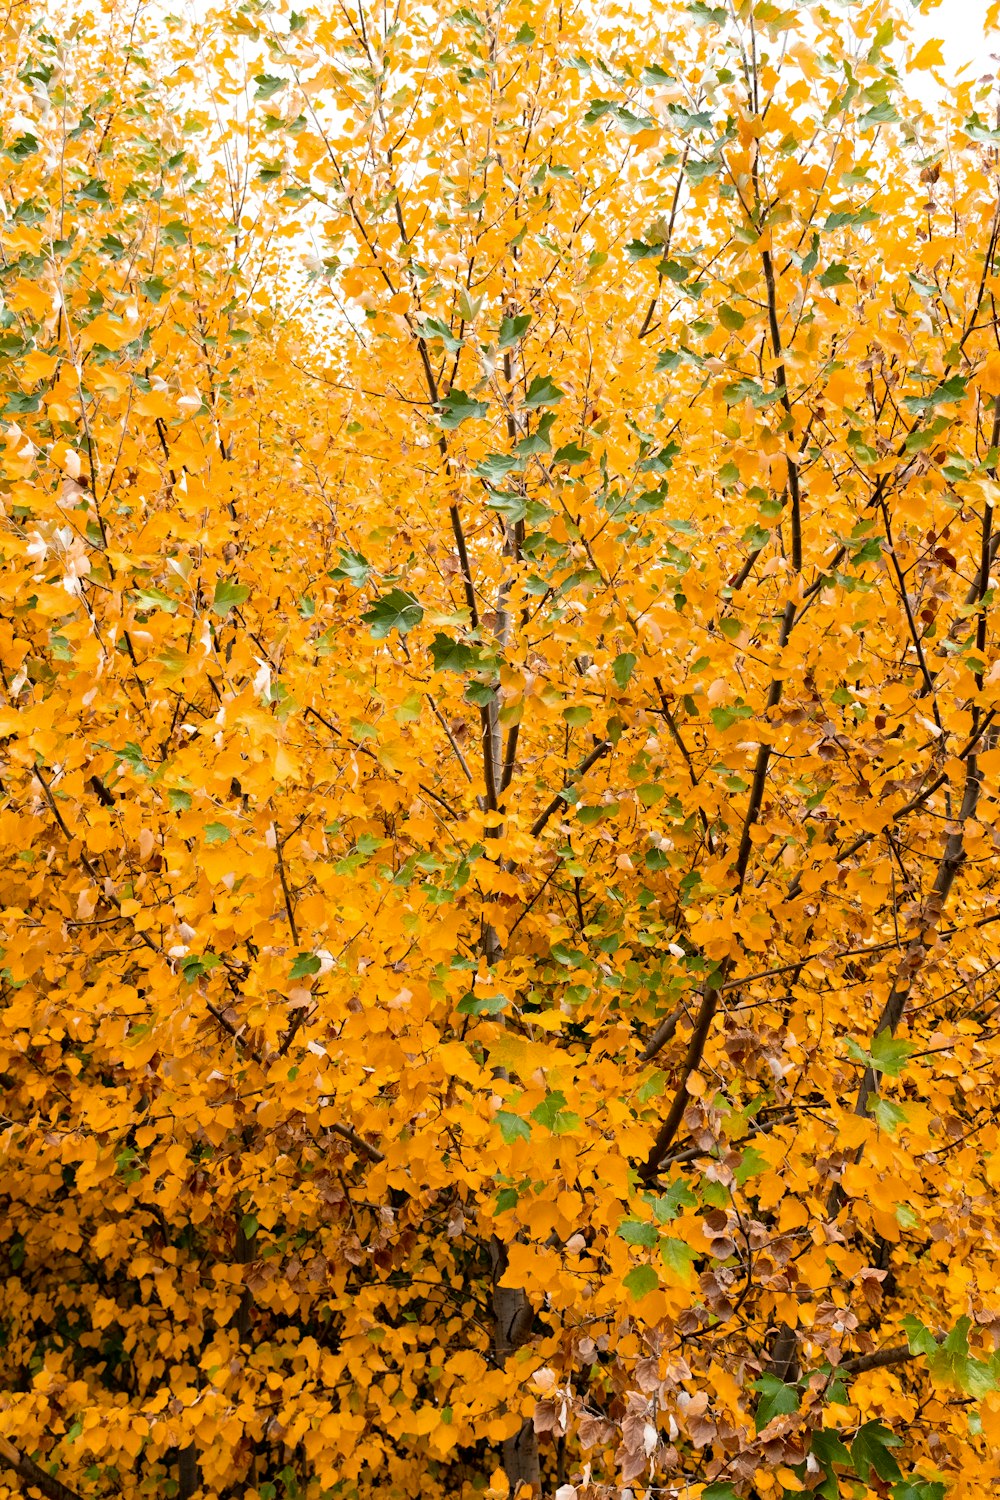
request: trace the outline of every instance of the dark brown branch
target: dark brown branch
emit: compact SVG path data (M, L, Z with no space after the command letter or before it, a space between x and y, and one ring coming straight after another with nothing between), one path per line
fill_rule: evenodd
M907 1345L888 1346L887 1348L865 1355L855 1357L845 1361L837 1367L838 1373L857 1374L871 1370L889 1367L918 1357L918 1351L914 1351ZM943 1335L935 1335L937 1343L943 1342Z
M49 1500L82 1500L77 1493L58 1479L50 1475L28 1456L20 1453L6 1438L0 1438L0 1461L12 1470L24 1484L39 1491Z
M536 837L541 833L552 816L564 802L563 792L578 778L584 774L611 749L611 741L600 741L579 766L572 781L566 782L561 792L551 799L530 828L531 836Z
M697 1067L702 1057L730 961L725 959L716 974L716 980L706 988L688 1047L681 1068L679 1081L669 1110L658 1132L650 1151L639 1172L640 1181L648 1183L655 1178L681 1123L688 1100L688 1080Z
M787 388L787 380L779 328L775 279L770 251L766 249L761 252L767 293L768 317L773 354L777 364L776 371L779 387L781 403L787 416L791 417L791 404ZM801 501L798 465L789 453L786 458L789 498L791 503L792 567L796 573L801 573L803 560L802 551Z
M275 849L278 872L283 895L287 919L291 936L294 943L298 947L299 937L295 920L293 904L288 882L283 855L283 840L276 837Z
M502 773L499 790L501 795L507 790L513 777L519 733L520 722L513 724L508 732L504 756Z
M649 1039L641 1055L641 1061L650 1062L672 1039L675 1033L682 1014L682 1008L678 1007L662 1021Z
M346 1140L361 1154L374 1163L378 1164L385 1160L384 1154L370 1144L357 1132L350 1127L335 1123L326 1127Z

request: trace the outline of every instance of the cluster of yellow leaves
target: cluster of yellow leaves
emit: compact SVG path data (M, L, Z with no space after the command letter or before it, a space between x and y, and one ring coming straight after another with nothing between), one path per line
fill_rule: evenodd
M987 84L964 88L931 116L907 94L906 69L938 66L933 46L907 61L905 20L882 0L840 12L757 3L552 8L527 5L287 8L253 3L161 29L121 10L5 21L0 368L0 921L3 1222L0 1226L0 1493L98 1497L465 1497L530 1487L566 1500L647 1488L690 1500L797 1494L927 1500L989 1493L1000 1453L996 975L1000 672L992 614L1000 402L1000 143Z

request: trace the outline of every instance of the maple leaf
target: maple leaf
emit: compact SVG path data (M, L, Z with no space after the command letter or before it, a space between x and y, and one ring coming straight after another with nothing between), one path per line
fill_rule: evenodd
M412 595L402 590L394 589L380 598L360 617L369 625L372 638L378 640L384 639L394 630L403 636L419 624L423 616L423 609Z

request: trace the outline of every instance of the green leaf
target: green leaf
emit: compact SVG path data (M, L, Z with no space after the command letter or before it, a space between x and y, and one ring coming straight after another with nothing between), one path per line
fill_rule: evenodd
M869 1421L859 1429L851 1444L851 1458L860 1480L867 1484L872 1470L881 1479L887 1481L897 1481L903 1478L897 1462L889 1450L902 1444L902 1440L878 1421Z
M258 1219L251 1214L247 1214L242 1217L241 1226L245 1238L249 1240L254 1238L258 1231L259 1227Z
M513 40L513 45L528 46L536 39L536 31L526 22L521 25Z
M876 1120L880 1128L890 1134L895 1134L901 1124L906 1123L908 1116L904 1109L890 1101L876 1095L869 1100L869 1109Z
M498 1191L494 1210L498 1213L506 1212L516 1207L519 1200L519 1195L516 1189L510 1188L504 1188Z
M520 440L516 445L515 451L521 457L531 456L549 452L551 448L550 431L556 419L555 413L549 412L540 419L536 432Z
M977 114L973 113L963 128L971 138L984 143L992 143L1000 141L1000 131L986 127Z
M504 1110L498 1110L494 1118L500 1129L502 1137L506 1143L510 1143L517 1139L530 1140L530 1125L519 1116Z
M867 464L876 462L878 458L877 449L864 441L863 435L859 430L851 429L848 433L847 441L848 445L858 462Z
M448 396L438 403L440 425L447 430L453 430L469 419L478 419L487 416L489 409L488 403L475 400L462 390L453 387Z
M832 232L843 227L859 227L878 221L880 216L877 212L866 205L860 211L843 211L829 214L823 226L824 232Z
M610 101L597 99L592 101L584 117L584 123L590 125L602 118L607 117L622 127L626 134L634 134L654 127L655 123L649 116L637 116L620 104Z
M896 1039L887 1029L876 1035L868 1052L852 1039L847 1039L846 1048L853 1060L873 1069L879 1073L894 1077L899 1075L916 1049L912 1043Z
M708 1485L701 1493L700 1500L739 1500L738 1494L730 1483L718 1482ZM723 18L726 12L722 12Z
M626 244L626 253L630 261L637 262L646 259L658 259L662 257L664 247L659 243L650 244L637 239Z
M719 320L723 327L731 331L737 331L745 325L745 318L736 310L727 304L722 304L718 310Z
M536 376L532 380L522 403L523 409L535 409L558 404L563 398L564 393L546 376Z
M897 123L900 117L891 102L885 101L877 104L859 117L858 124L863 129L887 123Z
M658 267L660 273L677 285L683 287L692 273L691 269L671 259L664 259Z
M902 404L912 412L922 415L939 404L957 402L965 397L967 382L963 377L956 375L938 385L933 391L926 395L904 396Z
M466 644L452 639L442 633L436 633L430 647L433 661L433 670L460 673L473 669L478 664L478 653Z
M689 159L684 167L685 174L692 182L699 184L719 174L720 170L720 163L717 158L710 158L703 161Z
M204 829L205 842L209 844L219 844L228 842L231 836L230 829L224 824L217 822L213 822L206 825Z
M927 426L911 433L905 440L904 447L906 452L911 454L925 449L933 445L942 432L950 425L947 416L941 415L936 418Z
M693 0L685 8L696 24L703 26L711 24L720 27L725 25L727 18L727 13L725 7L712 6L704 3L700 0ZM703 1492L702 1500L725 1500L725 1496L713 1497L707 1491ZM731 1490L731 1486L722 1486L721 1488L727 1491Z
M685 1284L691 1281L693 1265L698 1253L684 1241L670 1236L664 1236L660 1243L661 1255L665 1266Z
M658 1232L654 1225L637 1220L632 1219L621 1222L615 1233L628 1244L652 1247L658 1242L659 1236Z
M850 283L851 278L846 263L833 263L818 277L819 285L825 289Z
M755 409L762 409L779 399L783 393L783 388L767 392L755 381L748 377L744 377L725 387L722 394L727 405L732 406L749 399Z
M752 708L746 704L738 703L728 707L715 707L710 710L710 716L715 727L723 731L738 721L752 717Z
M474 323L482 307L483 297L471 297L464 290L458 298L458 309L460 317L467 323Z
M380 598L362 615L362 619L369 625L372 638L378 640L386 638L395 628L402 637L420 623L424 613L423 609L411 594L399 589L394 589Z
M511 492L488 489L486 504L504 516L512 523L523 520L527 512L527 502L524 496L515 491Z
M38 412L41 407L41 394L15 392L9 396L3 410L3 415L11 415L32 414Z
M932 297L937 295L939 290L936 284L923 281L911 273L907 273L907 279L911 286L917 293L920 297Z
M254 95L255 100L262 101L270 100L286 86L288 80L272 75L262 73L254 76L254 80L258 86Z
M289 975L290 979L295 980L304 978L318 973L321 967L321 961L319 957L312 953L299 952L294 959Z
M468 1015L495 1015L501 1013L509 1002L504 994L499 994L483 997L478 997L470 990L457 1004L456 1009L458 1013Z
M516 454L489 454L475 465L474 473L492 483L500 481L510 472L518 467L519 460Z
M651 1205L655 1216L660 1223L667 1223L677 1217L683 1207L695 1207L697 1200L688 1185L683 1178L677 1178L668 1186L666 1191L651 1200Z
M901 1322L902 1327L907 1336L908 1344L911 1352L923 1354L929 1356L935 1354L938 1348L938 1342L925 1326L912 1314L907 1314L902 1317Z
M801 257L798 262L801 272L805 275L810 275L818 262L820 240L818 233L813 233L811 247L805 256Z
M441 342L449 352L456 352L462 348L462 340L454 336L446 323L439 319L427 318L419 330L425 340Z
M501 322L498 337L498 348L502 351L515 347L523 338L531 323L531 315L526 313L511 318L507 317L503 318Z
M634 1300L638 1301L651 1292L659 1289L659 1279L655 1270L650 1264L643 1264L632 1269L623 1277L622 1284Z
M141 281L140 286L147 299L157 305L168 290L168 285L162 276L158 275Z
M569 1134L579 1126L579 1116L565 1109L566 1101L565 1096L559 1091L549 1091L546 1096L531 1112L531 1118L557 1134Z
M360 554L341 547L339 565L328 571L328 576L335 581L347 581L356 586L362 586L367 580L370 573L370 566L366 559Z
M566 462L572 465L581 464L591 457L590 451L580 446L573 441L561 447L553 454L552 463Z
M238 584L226 579L219 579L216 584L211 609L221 617L225 617L232 609L241 605L249 598L250 590L248 586Z
M103 207L110 207L111 201L106 186L100 179L92 178L78 188L77 195L79 199L91 201L96 203Z
M611 112L614 107L610 101L599 99L592 99L584 117L584 124L589 125L593 124Z
M851 1463L851 1456L840 1436L833 1428L813 1430L811 1441L811 1451L818 1461L828 1472L837 1464L848 1468Z
M769 1168L770 1164L764 1156L753 1146L749 1146L743 1153L739 1164L735 1172L735 1178L742 1187L750 1177L758 1175Z
M19 136L6 150L6 154L13 162L20 163L24 161L38 150L38 140L32 133L26 133Z
M198 979L205 976L221 963L221 959L215 953L207 952L201 955L190 954L181 959L181 972L186 982L192 984Z
M936 1346L928 1355L928 1367L934 1380L952 1385L965 1394L979 1400L987 1393L997 1389L998 1380L995 1365L982 1362L969 1354L968 1335L972 1320L967 1316L962 1316L940 1346Z
M178 606L178 601L155 586L148 586L135 589L135 597L142 608L147 610L156 609L161 609L170 614L176 613Z
M753 1383L753 1389L762 1394L755 1413L755 1425L758 1432L762 1431L775 1416L795 1412L799 1405L799 1393L795 1387L786 1384L773 1374L766 1373Z
M623 690L627 687L638 659L636 655L626 652L618 655L612 663L612 673L617 686Z

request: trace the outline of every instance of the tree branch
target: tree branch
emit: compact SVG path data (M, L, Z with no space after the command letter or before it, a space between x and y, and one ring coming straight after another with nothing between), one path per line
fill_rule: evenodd
M611 741L600 741L579 766L572 781L567 781L560 793L556 794L531 826L530 832L533 837L537 837L543 830L551 817L565 801L562 794L578 778L584 774L611 749Z
M0 1461L15 1472L20 1480L28 1486L38 1490L49 1500L82 1500L77 1493L58 1479L50 1475L28 1456L20 1453L6 1438L0 1437Z

